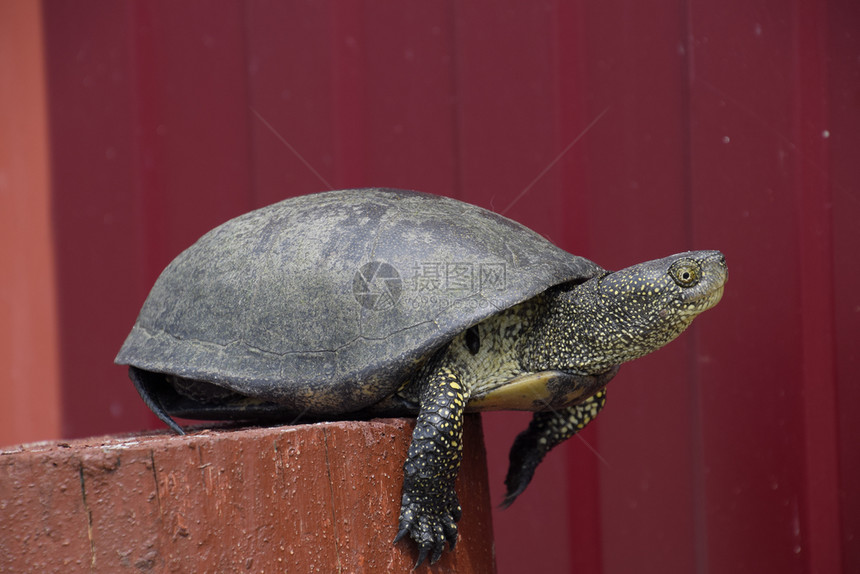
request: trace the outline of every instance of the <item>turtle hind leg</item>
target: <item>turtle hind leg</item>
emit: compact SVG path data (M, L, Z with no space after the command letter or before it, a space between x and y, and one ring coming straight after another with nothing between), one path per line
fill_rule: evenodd
M514 441L509 456L509 467L505 482L507 493L500 507L507 508L525 490L532 478L537 467L549 450L571 437L581 430L595 418L606 402L606 392L604 388L582 403L556 411L537 412L526 430L520 433Z
M457 525L462 511L454 488L462 457L462 430L464 409L468 398L456 373L445 366L433 374L422 384L420 394L420 408L404 468L404 477L399 525L395 543L408 534L418 546L419 552L416 567L429 556L432 565L440 558L447 542L451 551L455 547L458 532Z
M175 422L165 410L154 391L153 373L137 368L133 366L129 366L129 376L138 392L144 402L159 419L170 427L177 434L184 435L185 433L181 427Z

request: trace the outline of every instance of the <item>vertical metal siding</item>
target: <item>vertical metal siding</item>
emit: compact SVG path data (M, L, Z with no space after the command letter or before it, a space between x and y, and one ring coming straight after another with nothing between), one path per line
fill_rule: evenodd
M57 330L57 309L53 243L50 214L51 196L46 77L43 72L44 44L40 4L24 0L0 3L0 398L0 445L54 438L60 433L60 383Z
M857 447L857 439L860 435L860 387L857 383L860 369L860 268L857 264L860 243L860 170L857 165L860 154L860 36L860 10L852 0L838 0L827 3L825 28L819 31L819 40L825 44L827 99L827 164L815 166L828 176L831 228L821 232L830 235L832 254L826 255L831 261L833 274L830 279L833 301L834 378L822 384L836 384L835 395L837 425L839 531L832 536L840 542L843 572L860 571L860 462L860 451ZM810 484L811 488L831 488L829 484ZM833 517L822 517L829 522Z
M495 209L540 231L562 246L613 268L691 248L722 248L732 271L724 301L673 345L624 368L610 387L607 410L590 430L550 455L519 502L494 518L499 571L660 572L850 572L860 568L857 542L860 518L856 373L860 315L858 170L860 18L852 2L633 2L629 1L405 3L390 7L368 2L224 2L208 5L94 0L73 5L45 2L63 402L62 426L69 436L138 429L154 423L112 359L159 269L205 230L249 208L329 187L389 185L447 194ZM529 418L521 414L491 414L484 418L494 500L501 499L508 447Z

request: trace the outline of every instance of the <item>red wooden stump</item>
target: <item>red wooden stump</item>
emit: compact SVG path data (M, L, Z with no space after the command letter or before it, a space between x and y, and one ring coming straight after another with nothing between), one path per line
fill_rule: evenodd
M264 428L201 430L182 437L159 433L32 444L0 452L0 572L51 571L256 572L360 572L409 571L417 554L410 542L391 543L397 528L403 464L414 422L403 419L379 419L366 422L343 422ZM435 572L493 572L494 564L489 493L480 417L467 416L463 465L457 487L463 509L458 547L434 566L419 569Z

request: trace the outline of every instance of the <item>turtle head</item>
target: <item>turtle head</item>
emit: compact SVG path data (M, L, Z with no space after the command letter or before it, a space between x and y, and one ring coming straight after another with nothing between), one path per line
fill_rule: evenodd
M728 274L724 256L718 251L693 251L647 262L614 272L607 272L577 285L567 285L548 292L547 312L535 328L523 349L524 364L533 371L560 370L581 374L599 374L656 350L680 335L698 314L716 305L720 300Z
M595 278L596 312L604 317L613 332L607 333L613 342L627 348L633 356L623 358L629 360L648 353L666 344L682 333L698 314L716 305L721 299L728 273L724 255L717 251L691 251L643 263Z

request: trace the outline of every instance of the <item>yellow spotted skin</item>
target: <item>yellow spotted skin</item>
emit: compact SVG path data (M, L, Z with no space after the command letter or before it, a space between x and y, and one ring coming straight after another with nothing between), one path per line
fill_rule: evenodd
M404 478L399 527L395 542L409 534L419 547L418 565L430 554L431 564L440 558L446 541L453 550L457 539L457 522L461 515L461 508L454 487L462 457L462 434L463 414L468 397L459 381L458 375L447 367L439 367L433 375L423 383L420 394L421 409L417 419L404 469Z
M523 346L523 366L528 370L538 371L558 368L560 361L565 367L589 374L600 373L615 365L641 357L665 345L683 332L698 314L716 305L720 301L727 276L727 268L722 254L715 252L696 252L648 262L594 278L574 288L556 288L547 292L547 308L552 311L543 314Z
M654 351L678 336L699 313L714 306L720 299L727 276L726 262L719 252L687 252L637 265L614 273L607 272L582 283L556 286L536 297L494 315L463 332L431 357L396 393L379 404L379 413L404 405L414 405L419 412L404 471L403 493L397 540L409 535L419 546L418 565L429 556L432 563L441 556L446 542L453 549L457 535L456 523L461 513L454 486L462 456L462 416L468 410L523 409L536 411L530 426L517 437L511 451L504 505L509 505L527 486L543 457L555 446L577 433L595 418L606 402L605 386L621 364Z
M502 506L507 507L523 492L530 481L536 468L549 450L576 434L592 421L604 406L606 401L606 390L602 389L581 403L559 411L539 412L535 414L528 428L516 438L509 455L510 464L505 482L507 490Z

